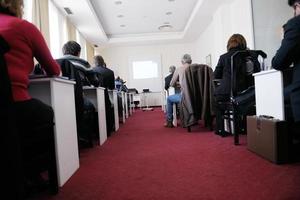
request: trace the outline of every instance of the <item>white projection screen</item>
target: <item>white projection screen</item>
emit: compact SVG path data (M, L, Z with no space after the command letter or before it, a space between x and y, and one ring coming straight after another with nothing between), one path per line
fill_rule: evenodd
M161 57L159 56L141 56L139 57L133 57L129 58L129 80L128 84L129 88L135 88L140 92L144 91L142 90L144 89L148 89L153 92L158 92L162 91L162 76Z

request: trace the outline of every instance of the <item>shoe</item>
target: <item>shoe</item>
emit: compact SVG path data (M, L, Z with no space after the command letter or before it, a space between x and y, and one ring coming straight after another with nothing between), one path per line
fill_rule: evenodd
M171 121L167 121L164 125L164 127L169 128L173 128L174 126L172 122Z

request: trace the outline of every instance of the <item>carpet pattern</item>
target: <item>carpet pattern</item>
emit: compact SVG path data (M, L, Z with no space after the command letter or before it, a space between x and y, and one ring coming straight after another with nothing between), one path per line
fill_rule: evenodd
M268 199L291 200L300 200L300 164L275 165L247 150L245 136L241 136L241 145L234 146L232 137L221 138L201 126L193 127L191 134L181 127L170 129L163 127L164 116L161 110L157 109L153 111L136 111L117 132L110 137L103 146L85 150L80 155L80 168L60 190L59 195L42 197L38 199L69 200L159 200L207 200L220 199L233 200L237 199L262 200Z

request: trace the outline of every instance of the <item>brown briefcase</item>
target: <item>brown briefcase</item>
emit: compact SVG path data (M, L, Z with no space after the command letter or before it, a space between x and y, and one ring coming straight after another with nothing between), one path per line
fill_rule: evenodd
M275 119L267 117L261 116L260 117L254 116L247 116L247 146L249 150L263 157L272 162L279 164L288 162L289 158L288 152L289 144L288 124L286 121L282 121Z

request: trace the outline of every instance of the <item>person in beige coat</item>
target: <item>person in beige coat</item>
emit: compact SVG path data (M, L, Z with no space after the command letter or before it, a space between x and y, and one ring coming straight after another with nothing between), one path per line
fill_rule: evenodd
M175 71L171 81L169 86L176 87L174 86L178 87L182 84L183 80L183 76L185 69L191 65L192 61L191 56L188 54L184 54L181 60L182 66L178 67ZM181 100L182 94L182 90L181 93L177 93L173 95L170 95L167 99L167 105L166 120L166 124L165 122L164 126L170 128L174 127L172 122L173 120L173 104L175 103L179 103Z

